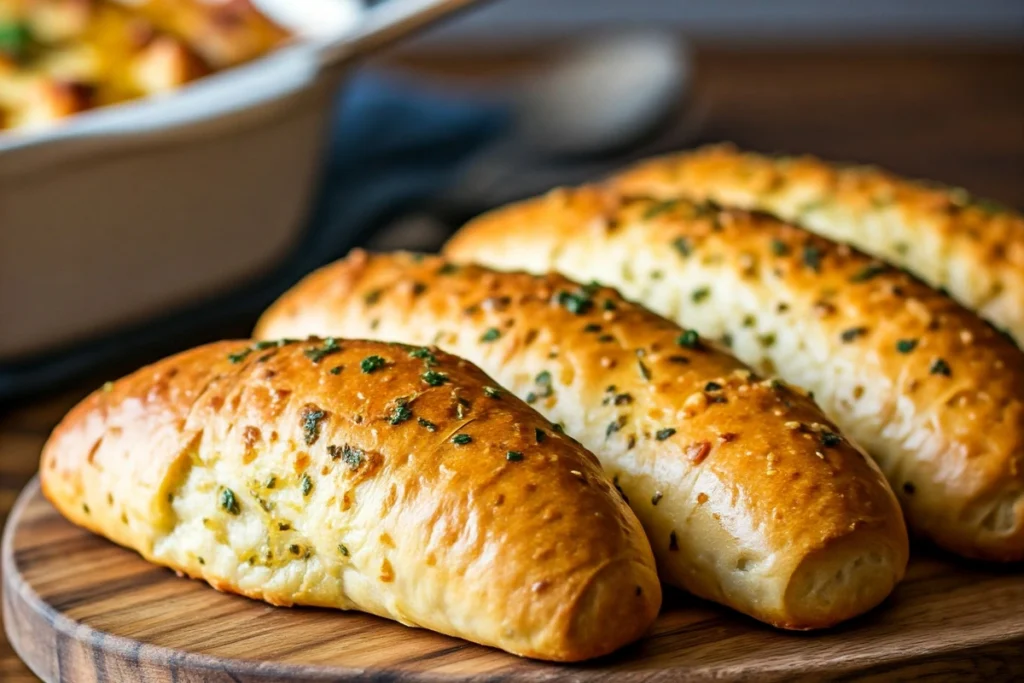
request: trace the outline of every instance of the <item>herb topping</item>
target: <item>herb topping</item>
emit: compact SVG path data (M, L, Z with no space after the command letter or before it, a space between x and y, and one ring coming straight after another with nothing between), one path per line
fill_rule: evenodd
M430 386L442 386L448 379L447 375L443 373L431 370L428 370L421 375L421 379Z
M240 508L234 493L230 488L225 488L221 491L220 500L220 507L230 514L234 515L238 515L240 511Z
M329 337L323 341L322 346L312 348L304 350L304 355L309 358L315 365L322 361L324 357L342 350L340 346L335 338Z
M902 354L909 354L918 346L918 340L914 339L902 339L897 341L896 347L897 351Z
M322 410L311 404L307 404L303 409L301 414L304 440L307 445L311 445L315 443L320 435L321 422L326 416L326 411Z
M679 336L676 341L677 344L682 347L691 349L695 349L699 347L700 342L698 333L692 329L685 329Z

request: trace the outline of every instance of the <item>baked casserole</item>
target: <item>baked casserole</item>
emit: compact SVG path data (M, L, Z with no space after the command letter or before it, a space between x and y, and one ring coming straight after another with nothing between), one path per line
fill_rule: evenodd
M115 2L111 0L0 0L0 128L38 129L85 110L169 91L193 80L259 57L286 42L290 35L247 0L137 0L133 2Z

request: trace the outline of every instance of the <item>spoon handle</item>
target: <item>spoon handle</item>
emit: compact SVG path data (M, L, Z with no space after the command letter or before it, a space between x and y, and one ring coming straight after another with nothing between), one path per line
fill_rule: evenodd
M366 11L359 25L351 32L324 47L321 53L321 64L327 68L376 51L401 38L409 36L472 5L482 2L482 0L388 0Z

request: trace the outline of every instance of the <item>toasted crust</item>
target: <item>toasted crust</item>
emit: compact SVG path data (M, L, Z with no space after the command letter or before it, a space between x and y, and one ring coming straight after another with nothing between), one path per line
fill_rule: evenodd
M255 333L261 337L302 336L314 330L438 345L475 361L594 452L640 518L654 547L661 579L780 627L805 629L828 626L872 608L886 596L903 574L907 559L907 537L897 502L878 469L847 440L822 445L823 435L839 432L808 399L777 382L763 382L738 361L696 339L679 340L683 329L605 288L583 288L561 276L497 272L474 266L455 267L438 258L406 254L372 255L360 251L309 276L266 312Z
M651 550L636 519L603 474L595 458L512 395L492 388L496 384L472 364L436 350L427 358L410 356L410 347L363 341L341 341L337 350L317 340L251 350L250 342L223 342L188 351L141 370L89 396L59 424L45 448L41 467L43 491L67 519L139 552L143 557L226 590L280 605L298 604L361 610L537 658L572 661L603 655L639 637L655 619L662 598ZM362 363L378 355L385 365L366 373ZM408 397L409 417L401 419L399 397ZM453 443L455 435L469 435L470 443ZM427 382L425 371L443 374Z
M914 278L857 252L766 216L677 200L628 199L609 189L562 190L483 216L464 228L446 249L453 259L535 271L557 270L577 279L596 278L619 287L623 294L729 345L739 358L768 373L776 372L792 383L811 389L825 412L876 458L903 504L909 526L947 548L966 556L1005 561L1024 560L1024 356L1014 344L973 314Z
M721 145L643 162L612 180L622 193L666 198L681 196L700 201L709 200L741 208L766 211L836 241L844 242L910 271L933 286L945 288L953 298L1007 332L1024 347L1024 215L989 201L977 199L962 189L903 179L874 167L834 165L812 157L776 158L739 151L731 145Z

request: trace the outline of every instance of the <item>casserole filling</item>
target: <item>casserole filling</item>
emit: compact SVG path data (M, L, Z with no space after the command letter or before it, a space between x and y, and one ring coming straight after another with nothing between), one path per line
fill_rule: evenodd
M288 32L259 11L249 0L136 0L128 3L109 0L0 0L0 128L41 128L85 110L169 91L198 78L252 60L278 47L290 38Z

